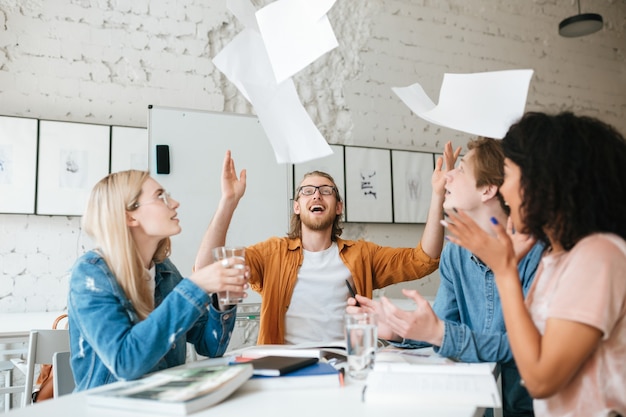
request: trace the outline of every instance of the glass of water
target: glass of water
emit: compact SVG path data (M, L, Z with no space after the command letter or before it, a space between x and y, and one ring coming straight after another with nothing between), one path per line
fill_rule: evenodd
M365 379L371 369L373 369L377 344L377 318L375 314L371 313L356 313L354 314L346 314L344 317L344 324L348 364L348 375L352 378L359 380Z
M214 260L217 261L228 260L228 268L245 269L245 247L234 247L222 246L212 249ZM244 292L237 292L225 291L218 293L218 300L225 305L231 305L241 303L244 299Z

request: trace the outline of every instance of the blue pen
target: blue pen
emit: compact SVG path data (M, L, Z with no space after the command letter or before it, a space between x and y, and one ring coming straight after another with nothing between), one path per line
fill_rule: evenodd
M347 279L345 280L346 286L347 286L352 297L355 299L357 308L358 307L360 307L360 303L356 300L356 295L355 291L352 287L348 280Z

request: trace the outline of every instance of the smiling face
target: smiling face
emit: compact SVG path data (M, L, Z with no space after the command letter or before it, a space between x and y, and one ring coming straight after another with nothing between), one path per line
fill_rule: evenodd
M331 228L336 217L342 214L343 203L337 201L336 191L329 195L322 195L317 188L312 195L306 196L299 192L294 202L293 210L296 215L299 215L303 230L307 230L319 231ZM311 175L304 178L299 186L329 186L334 187L333 182L323 176Z
M446 179L444 209L446 210L459 209L470 212L482 204L483 187L477 187L477 182L474 173L474 166L473 161L476 151L472 150L462 157L458 166L446 174Z
M176 210L179 206L179 202L170 197L164 198L165 191L154 179L149 177L142 185L142 190L137 202L137 207L133 210L128 212L128 224L135 238L141 237L146 238L155 238L157 241L180 233L181 229Z

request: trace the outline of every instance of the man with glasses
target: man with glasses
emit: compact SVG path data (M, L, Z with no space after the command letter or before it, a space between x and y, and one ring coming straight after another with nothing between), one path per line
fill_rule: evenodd
M422 278L437 269L443 244L443 229L439 222L443 218L442 207L444 197L445 173L442 168L444 158L440 158L431 180L433 187L431 205L421 242L414 248L397 248L385 247L363 240L345 240L340 238L342 231L340 224L344 205L333 178L327 173L315 171L306 174L297 189L294 198L290 229L286 237L274 237L246 248L246 263L250 268L250 286L262 296L261 314L258 344L297 344L309 342L330 342L344 339L342 318L350 295L346 281L360 294L371 297L373 290L397 283ZM445 148L446 169L452 168L461 148L454 152L449 142ZM196 267L204 265L210 259L197 259Z

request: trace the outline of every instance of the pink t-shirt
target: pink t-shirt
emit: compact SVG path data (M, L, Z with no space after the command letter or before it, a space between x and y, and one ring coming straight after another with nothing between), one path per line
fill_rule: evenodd
M540 333L544 335L547 318L556 318L579 322L598 328L603 334L600 344L569 383L555 395L546 399L534 400L534 408L537 416L609 416L619 414L626 416L626 242L617 236L610 234L594 234L583 239L570 251L547 255L543 257L526 300L532 318Z

